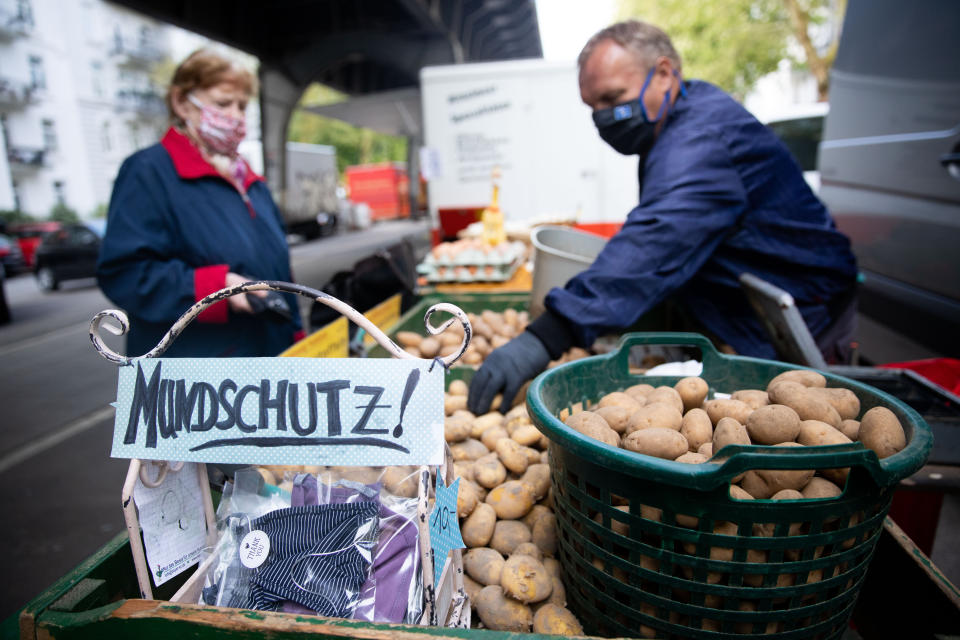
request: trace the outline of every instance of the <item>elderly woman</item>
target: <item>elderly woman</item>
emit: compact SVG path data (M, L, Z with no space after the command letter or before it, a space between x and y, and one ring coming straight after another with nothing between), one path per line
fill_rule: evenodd
M195 302L218 289L253 279L291 280L288 248L281 216L263 179L252 171L236 150L245 135L245 109L256 87L253 74L215 53L199 49L182 62L174 74L166 99L172 124L159 143L135 153L123 162L116 179L108 211L108 221L97 270L98 283L107 297L127 312L132 323L127 342L127 355L139 356L155 346L174 321ZM164 355L194 357L275 356L302 334L295 295L283 294L291 312L288 318L270 311L256 313L246 297L237 295L202 312Z

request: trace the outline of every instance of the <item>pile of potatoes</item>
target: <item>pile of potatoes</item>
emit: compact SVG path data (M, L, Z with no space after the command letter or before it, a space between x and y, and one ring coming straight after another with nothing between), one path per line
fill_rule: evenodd
M560 578L560 566L557 558L557 533L546 448L547 440L532 423L523 405L516 406L505 416L496 411L477 417L464 409L468 387L462 380L450 383L446 401L445 439L450 445L456 474L460 479L458 505L462 536L468 550L464 554L465 584L472 605L482 626L493 630L571 635L583 634L579 622L566 607L565 590Z
M774 377L764 390L753 389L736 391L727 398L707 400L708 384L700 377L683 378L672 387L641 384L606 395L587 411L578 406L560 414L566 425L597 440L641 454L693 464L705 463L724 447L731 444L748 445L753 444L785 447L831 445L858 441L884 459L906 447L905 431L897 418L888 408L876 407L860 415L860 401L852 391L842 388L827 388L824 376L811 370L790 370ZM840 494L849 469L824 469L816 471L751 470L736 479L732 491L735 495L758 499L788 500ZM818 481L808 492L819 495L802 494L816 474L825 479L832 488Z
M529 322L528 312L507 309L501 313L486 309L479 314L467 313L473 329L473 337L460 363L472 366L480 365L491 351L503 345L524 331ZM455 323L443 333L434 337L424 337L417 333L409 331L401 331L396 334L396 342L409 353L415 356L429 359L446 356L456 352L463 339L463 327L459 323ZM589 356L590 352L574 346L559 359L550 363L550 366Z

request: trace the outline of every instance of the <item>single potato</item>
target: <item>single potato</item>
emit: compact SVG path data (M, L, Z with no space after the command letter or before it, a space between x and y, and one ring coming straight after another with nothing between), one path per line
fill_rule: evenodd
M788 381L798 383L806 387L826 387L826 380L824 376L818 372L807 369L800 369L786 371L774 377L767 385L767 391L777 384L783 381Z
M852 419L844 419L838 429L852 441L857 441L859 438L860 421Z
M582 411L569 417L565 420L565 424L570 427L586 436L599 440L611 446L620 447L620 436L607 424L605 420L594 412L586 411Z
M484 585L493 585L500 584L502 572L505 562L503 557L498 551L484 546L483 548L471 548L463 555L464 567L468 575L477 582Z
M707 413L703 409L697 408L693 408L684 415L681 423L680 432L687 440L690 451L697 452L704 443L712 442L713 432L713 425Z
M814 476L801 492L804 498L811 499L836 497L842 495L842 489L832 482L824 478Z
M632 432L623 440L624 448L639 453L665 459L673 460L689 450L687 440L677 431L671 428L651 427Z
M542 551L544 555L551 556L555 555L557 551L557 521L554 513L549 513L538 519L533 526L532 535L532 541Z
M650 402L633 413L630 417L624 434L628 435L636 431L651 428L667 428L679 431L682 425L683 417L681 413L672 403L660 402Z
M621 406L608 406L597 409L596 414L605 420L609 427L619 434L623 434L626 430L632 412Z
M691 464L701 464L707 462L708 458L701 454L694 452L690 452L688 451L674 460L677 462Z
M520 544L532 542L533 538L531 530L522 522L518 520L501 520L496 522L493 535L489 543L490 548L494 549L505 556L511 555Z
M528 484L517 480L511 480L500 485L489 492L486 499L486 503L493 507L499 519L518 519L529 513L534 503L533 493Z
M800 430L796 439L799 444L806 446L817 446L847 444L853 442L839 430L828 424L817 420L805 420L800 423Z
M476 598L476 608L478 616L485 627L498 631L529 632L533 621L533 615L529 606L505 596L503 589L500 585L491 585L483 588Z
M501 571L500 582L506 595L524 603L532 603L539 602L548 598L552 589L552 582L551 575L540 561L533 557L524 555L512 555L506 561Z
M458 492L457 509L458 517L464 518L470 515L479 503L479 497L471 482L463 481L458 485Z
M497 519L496 510L488 503L479 503L461 525L461 535L467 547L474 548L486 546L492 537Z
M741 424L745 423L750 414L754 410L747 404L739 400L727 399L714 399L706 402L703 406L715 427L723 417L728 417L732 418Z
M756 444L771 445L795 440L800 432L801 428L801 422L797 412L785 405L773 404L759 407L750 414L745 425L751 441Z
M677 382L673 387L679 394L681 398L684 412L688 412L692 409L701 407L707 395L709 388L705 380L699 377L686 377Z
M504 467L513 473L519 475L524 473L529 465L529 461L522 445L510 438L503 438L496 442L495 450L500 459ZM539 452L537 456L539 459Z
M614 407L621 407L626 409L631 413L640 408L642 404L633 399L631 396L623 392L612 392L602 397L598 403L597 408Z
M859 441L866 447L874 451L880 459L891 456L905 448L906 444L905 432L899 420L893 412L884 407L874 407L866 412L861 420L859 432Z
M661 386L656 388L646 396L646 404L661 402L673 406L676 410L682 414L684 410L684 406L683 401L678 391L672 387L666 386Z
M487 489L492 489L505 481L507 474L507 470L500 461L496 454L488 454L474 461L473 472L474 481L479 485Z
M718 453L726 446L734 444L743 445L747 445L752 444L747 430L740 422L733 418L729 417L724 417L719 420L714 431L712 442L713 445L712 450L714 454Z
M528 466L520 481L529 485L532 491L535 500L539 500L545 497L550 487L550 468L548 464L536 463Z
M762 406L769 404L769 397L766 391L762 390L748 389L744 390L739 390L731 394L731 399L739 400L747 404L755 410Z
M533 620L533 632L540 634L549 634L563 636L575 636L583 634L583 629L576 617L567 609L555 604L548 603L538 609Z
M785 405L795 410L801 420L819 420L835 427L839 427L841 420L839 415L832 405L822 398L808 392L808 388L799 383L786 380L768 387L768 394L772 403Z

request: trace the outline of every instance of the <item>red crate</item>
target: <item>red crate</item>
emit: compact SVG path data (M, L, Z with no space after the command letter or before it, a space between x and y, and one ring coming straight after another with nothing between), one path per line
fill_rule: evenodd
M349 196L352 201L365 203L370 207L372 220L408 217L410 212L409 191L409 181L404 163L378 163L374 164L353 166L345 168L345 176L349 192Z

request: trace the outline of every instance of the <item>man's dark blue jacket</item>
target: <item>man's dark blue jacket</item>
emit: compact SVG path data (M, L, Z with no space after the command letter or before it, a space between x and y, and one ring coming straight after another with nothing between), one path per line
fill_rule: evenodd
M829 306L850 293L858 269L847 238L837 230L827 210L810 189L793 157L775 135L725 92L703 81L688 81L685 98L679 96L646 160L641 160L641 192L639 205L629 213L624 225L587 270L570 280L565 287L552 289L544 301L548 311L529 326L555 359L570 345L589 346L599 334L629 327L650 309L672 294L697 323L742 354L773 359L776 353L739 286L738 277L747 271L791 293L812 334L817 337L834 322Z
M250 171L240 190L220 176L183 134L171 128L160 143L135 153L124 162L115 181L97 272L98 282L107 297L127 312L131 325L127 341L127 355L139 356L153 348L176 320L199 299L223 287L228 270L255 279L292 280L283 222L264 182ZM263 314L255 315L230 312L226 301L209 308L179 336L164 356L197 357L274 356L292 344L301 325L295 295L285 294L294 317L291 322L277 322Z

